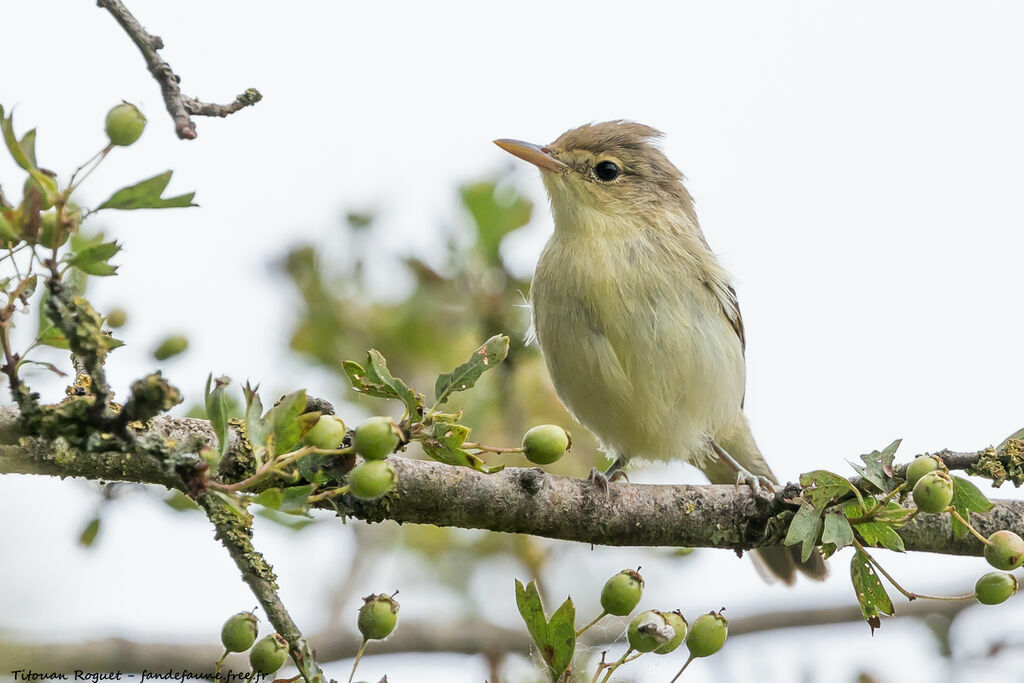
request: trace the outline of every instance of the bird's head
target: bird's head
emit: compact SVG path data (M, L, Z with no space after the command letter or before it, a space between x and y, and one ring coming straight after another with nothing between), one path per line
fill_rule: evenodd
M650 212L663 213L680 209L689 212L693 202L682 184L682 174L667 158L657 145L662 134L654 128L628 121L612 121L586 125L567 131L550 144L542 146L511 139L494 140L499 147L539 168L556 214L578 214L585 209L609 216L626 215L640 217Z

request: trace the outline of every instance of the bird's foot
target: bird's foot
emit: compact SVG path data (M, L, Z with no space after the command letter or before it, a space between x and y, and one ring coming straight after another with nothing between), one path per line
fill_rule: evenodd
M770 494L775 494L775 483L770 479L762 475L756 475L742 468L737 471L737 477L735 486L736 490L742 485L748 485L757 497L766 491Z
M629 481L625 472L621 469L610 467L607 471L603 472L593 467L588 476L589 481L604 492L606 499L609 497L609 484L622 479Z

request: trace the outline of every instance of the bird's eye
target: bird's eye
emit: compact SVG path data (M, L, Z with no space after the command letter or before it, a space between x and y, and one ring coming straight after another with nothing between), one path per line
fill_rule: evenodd
M594 170L596 177L602 181L608 182L613 180L619 176L620 172L620 168L615 162L605 160L595 165Z

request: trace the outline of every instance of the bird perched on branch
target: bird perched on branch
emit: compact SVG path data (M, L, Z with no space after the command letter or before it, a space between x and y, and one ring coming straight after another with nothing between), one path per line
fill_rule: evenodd
M742 410L745 387L745 330L730 278L705 241L681 174L657 146L661 132L627 120L585 125L568 131L546 147L509 139L495 140L502 149L539 167L550 201L556 229L540 257L530 290L534 331L559 398L580 423L594 433L614 461L605 473L594 473L603 485L631 459L687 461L701 469L713 483L745 482L756 490L778 483L756 445ZM827 570L819 554L801 563L798 549L774 547L757 551L770 573L791 584L798 569L815 578L823 578Z

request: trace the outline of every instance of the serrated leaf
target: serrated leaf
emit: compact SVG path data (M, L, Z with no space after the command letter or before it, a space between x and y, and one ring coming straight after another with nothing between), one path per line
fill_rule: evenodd
M896 452L902 440L897 439L884 449L859 456L864 463L863 467L851 462L852 467L867 481L877 487L880 492L887 493L895 488L893 476L893 464Z
M576 640L575 627L575 607L570 597L552 615L548 623L548 638L553 650L552 659L548 664L553 680L557 680L571 664L575 651Z
M195 192L167 198L160 197L171 180L173 172L169 170L163 173L117 191L95 209L95 211L106 209L132 210L148 208L156 209L167 208L180 208L198 206L192 202Z
M435 405L441 405L446 402L451 393L471 389L485 371L494 367L506 358L509 347L509 337L500 334L492 337L476 350L467 362L457 367L450 373L446 373L439 376L435 385Z
M298 443L302 436L302 426L297 418L304 411L307 402L306 393L303 389L283 396L267 413L262 420L263 426L263 432L267 438L266 444L273 456L289 453Z
M228 437L228 404L225 390L231 380L226 377L219 377L214 381L211 373L208 377L205 389L205 407L207 416L215 432L218 442L218 450L219 458L223 458L227 451L229 442Z
M343 368L353 388L360 392L370 396L402 400L406 407L407 412L411 415L420 415L423 406L422 396L417 394L400 379L392 376L382 355L376 349L371 349L368 353L365 367L353 361L343 361Z
M951 504L964 519L970 522L970 512L987 512L994 505L973 483L963 477L953 476L954 490ZM968 528L955 518L950 517L955 538L964 538L968 532Z
M847 546L852 545L854 538L853 530L848 520L843 514L836 512L829 512L824 517L824 524L821 538L823 547L829 546L829 555Z
M817 470L800 475L800 484L804 487L803 494L813 507L823 509L834 501L851 493L854 489L853 484L840 475L824 470Z
M906 552L902 539L890 525L880 522L872 521L852 525L867 545L884 547L899 552Z
M857 548L851 561L851 578L863 616L873 631L881 626L880 614L894 615L894 608L892 602L869 560L867 555Z
M90 245L71 255L68 260L68 264L88 274L100 276L114 275L118 267L105 263L120 251L122 247L115 241Z
M802 561L806 562L811 555L818 541L818 537L822 527L821 510L805 505L801 505L790 524L784 544L788 546L800 544Z

